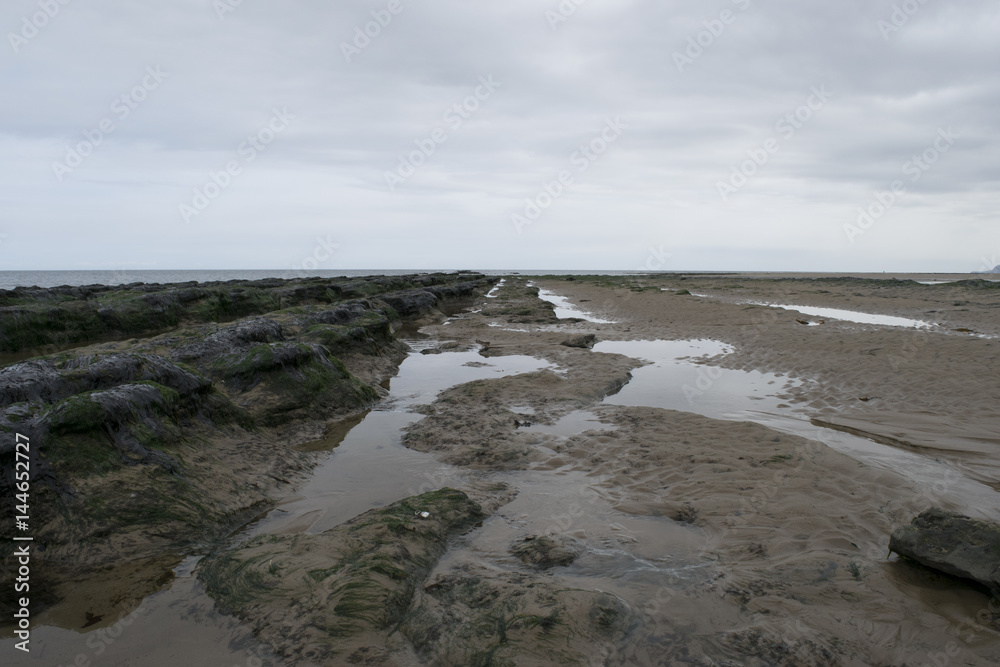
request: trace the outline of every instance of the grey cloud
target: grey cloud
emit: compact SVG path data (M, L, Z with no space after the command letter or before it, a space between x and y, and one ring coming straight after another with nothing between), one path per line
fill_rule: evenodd
M671 268L916 269L914 257L938 269L966 270L986 248L1000 249L1000 233L991 222L998 179L998 6L984 1L927 4L883 38L896 2L852 0L835 3L629 0L615 3L585 2L553 30L545 14L560 3L517 0L501 3L401 0L403 9L347 62L343 50L389 1L265 3L246 0L220 20L210 0L121 3L76 0L15 52L1 43L0 187L0 268L151 267L280 267L296 260L321 232L343 239L344 252L328 268L407 267L634 268L644 260L648 244L672 243ZM939 128L951 126L962 136L886 216L886 229L904 220L941 232L895 238L871 233L856 244L830 245L875 189L888 187L910 156L931 145ZM629 129L527 228L518 235L510 219L569 163L577 148L596 137L606 119L621 115ZM177 211L266 124L276 106L297 116L188 226ZM726 203L716 193L717 185L772 136L781 147ZM386 187L385 176L439 127L448 137L394 193ZM107 117L115 129L60 183L52 167ZM443 120L445 109L469 96L487 74L504 84L455 129ZM804 104L814 86L826 85L834 96L790 137L780 136L775 123ZM140 83L149 65L170 73L125 119L111 109L114 101ZM39 8L35 0L11 0L0 11L0 28L14 33ZM691 37L702 49L679 73L675 54L685 54ZM724 229L729 247L711 251ZM725 10L732 21L718 29Z

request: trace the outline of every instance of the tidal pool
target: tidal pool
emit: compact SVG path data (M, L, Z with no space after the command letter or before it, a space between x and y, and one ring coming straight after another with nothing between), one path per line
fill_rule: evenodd
M566 298L551 291L539 288L539 298L553 304L556 317L560 319L569 319L573 318L582 319L589 322L608 324L614 323L616 321L599 318L585 311L573 304ZM528 286L534 286L530 282Z
M633 379L619 392L604 399L606 405L644 406L696 413L714 419L753 421L773 429L821 442L866 464L901 474L927 489L929 498L946 498L959 505L963 505L967 514L984 518L1000 519L1000 494L990 487L970 478L961 470L948 463L923 455L836 430L815 425L810 421L811 411L792 405L786 392L802 382L776 374L728 369L706 365L704 360L731 352L732 348L720 342L708 340L656 341L603 341L594 346L594 352L615 353L652 362L632 371Z
M759 302L754 304L798 312L808 315L865 324L912 328L930 328L936 325L924 321L900 317L875 314L839 309L820 307L765 303Z

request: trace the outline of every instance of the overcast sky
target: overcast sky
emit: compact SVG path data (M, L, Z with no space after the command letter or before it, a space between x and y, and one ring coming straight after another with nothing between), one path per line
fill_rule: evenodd
M803 0L460 0L170 0L4 0L0 13L0 269L320 268L649 269L973 271L1000 263L1000 140L1000 3L993 1Z

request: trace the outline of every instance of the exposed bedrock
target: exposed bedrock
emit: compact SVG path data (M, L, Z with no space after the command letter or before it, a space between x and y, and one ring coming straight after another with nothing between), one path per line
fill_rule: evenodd
M166 553L184 553L194 545L219 538L256 515L305 476L316 458L291 446L321 431L327 419L360 411L379 398L378 383L396 370L409 348L393 334L406 317L434 315L451 300L485 293L496 280L471 273L361 278L231 281L227 283L28 288L0 292L0 351L17 353L14 362L0 369L0 494L10 499L14 492L15 432L30 437L32 532L46 550L35 555L55 572L61 564L79 571ZM25 360L34 351L90 342L85 346ZM13 504L2 505L0 521L12 522ZM147 337L109 342L139 333ZM40 573L37 587L48 590ZM11 549L0 545L0 558Z

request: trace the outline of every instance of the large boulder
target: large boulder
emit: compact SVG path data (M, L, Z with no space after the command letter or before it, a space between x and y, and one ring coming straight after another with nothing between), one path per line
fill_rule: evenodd
M1000 596L1000 525L975 519L938 508L933 508L923 512L912 521L911 525L899 528L892 533L889 547L891 551L926 566L947 574L972 580L986 587L995 595Z

